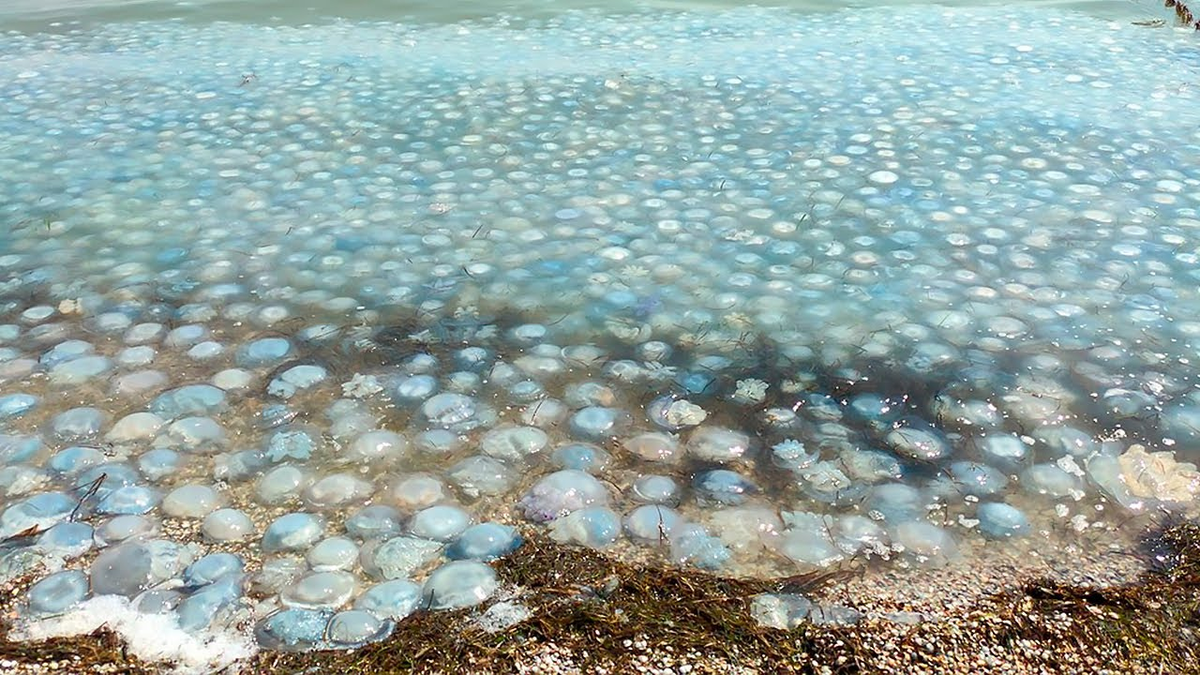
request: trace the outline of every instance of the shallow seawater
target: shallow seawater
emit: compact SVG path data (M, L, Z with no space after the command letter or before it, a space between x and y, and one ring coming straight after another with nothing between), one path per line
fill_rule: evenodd
M783 576L865 560L898 567L968 566L980 549L1125 545L1129 519L1160 510L1190 510L1200 485L1200 400L1194 364L1200 333L1200 44L1191 32L1042 4L1019 8L919 6L816 12L788 8L698 9L604 14L588 10L460 20L288 22L161 20L67 23L0 34L0 512L0 576L12 578L40 564L62 570L33 589L24 615L41 619L109 594L191 631L250 625L260 646L290 649L369 642L416 609L473 606L497 592L486 560L520 553L521 529L620 555L738 575Z

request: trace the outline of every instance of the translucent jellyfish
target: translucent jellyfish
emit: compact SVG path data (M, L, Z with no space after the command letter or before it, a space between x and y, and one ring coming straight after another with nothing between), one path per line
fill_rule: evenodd
M188 416L204 416L222 412L227 409L226 394L219 388L204 384L182 386L168 391L155 398L150 405L150 411L165 420L173 420Z
M151 412L136 412L122 418L111 428L105 436L105 440L114 443L130 443L153 438L165 424L165 420Z
M904 425L894 429L886 434L885 441L897 454L910 459L928 461L935 461L948 457L952 450L943 435L928 425L918 420L907 419Z
M687 449L689 455L699 460L724 463L735 461L748 456L752 449L750 438L741 432L721 427L707 426L701 426L694 430L688 438Z
M1010 505L1000 502L986 502L979 505L975 516L979 521L979 530L985 536L991 539L1006 539L1024 536L1030 532L1031 526L1026 516L1018 509Z
M290 513L275 520L267 527L262 539L263 551L271 552L300 550L306 550L320 538L324 530L324 522L317 516L305 513Z
M580 508L550 523L550 537L561 543L570 543L598 549L606 547L615 542L621 533L621 518L609 508L602 506Z
M506 492L516 478L515 472L502 462L487 456L477 455L465 459L452 466L446 476L468 497L477 498L483 495L494 495Z
M328 624L334 613L327 609L317 610L297 608L288 608L275 613L262 620L257 626L255 632L256 639L263 647L284 651L303 651L320 647L324 644Z
M670 557L676 564L693 566L700 569L711 570L719 569L727 564L733 556L722 540L709 534L702 525L687 523L675 528L670 537Z
M202 518L226 503L226 498L209 485L188 484L177 488L168 494L162 501L161 508L165 514L173 517Z
M292 584L309 570L302 559L290 556L270 558L264 561L260 570L249 578L249 587L251 592L259 596L276 595Z
M145 514L158 505L162 498L161 493L149 487L138 485L127 485L108 491L97 501L94 508L97 513L107 515L128 515Z
M562 470L545 477L533 486L519 502L526 517L537 522L549 521L581 508L594 505L602 506L607 505L609 496L604 485L591 476L581 471L571 470Z
M665 506L657 505L643 505L634 509L626 515L623 521L624 528L629 537L637 543L645 545L664 545L668 543L671 535L677 526L684 522L680 515L675 510Z
M773 543L776 551L799 564L810 566L825 567L845 559L843 551L835 545L833 538L833 518L805 512L787 512L781 515L786 528Z
M938 567L958 558L958 548L951 534L945 530L925 521L906 521L896 526L892 532L893 543L901 547L906 556L923 565Z
M325 508L342 506L351 503L365 501L374 488L370 482L349 474L340 473L326 476L316 481L307 487L304 492L304 499L306 503L315 508Z
M244 563L240 557L231 553L219 552L204 556L194 562L184 569L182 577L184 584L189 587L196 588L212 583L226 577L240 575L244 569Z
M301 468L288 464L283 464L272 469L262 476L257 483L255 493L257 500L264 505L275 505L299 500L302 492L312 481L311 476Z
M269 437L265 451L265 457L272 462L279 462L291 460L299 462L304 462L310 459L321 446L321 434L316 428L305 425L287 425L280 428Z
M66 521L56 524L44 532L37 540L37 548L50 556L68 560L77 558L89 552L94 546L94 528L87 523Z
M288 369L269 383L267 391L270 395L285 399L289 399L299 393L314 388L326 380L328 376L326 369L321 366L313 364L301 364Z
M68 477L76 475L87 469L104 463L108 459L103 453L94 448L83 446L72 446L55 453L46 463L47 468L55 473Z
M425 583L422 594L423 602L433 609L454 609L473 606L482 602L492 596L500 585L492 568L482 563L473 561L454 561L445 564L433 572Z
M95 437L99 434L106 422L108 415L99 409L90 407L81 407L68 410L55 416L51 422L51 430L58 439L67 442L77 442L86 441Z
M395 460L408 452L409 444L406 438L394 432L383 430L374 430L363 434L357 437L346 450L342 457L348 461L364 463Z
M413 537L403 536L389 539L383 542L369 542L362 547L360 554L360 560L364 571L375 578L387 580L408 578L439 555L443 547L441 542Z
M646 461L656 462L671 463L678 460L681 453L681 449L677 440L674 436L662 433L653 432L638 435L621 442L625 450Z
M504 461L517 462L524 461L546 448L549 442L549 437L545 432L534 427L522 427L506 427L490 430L479 441L480 450L487 455Z
M733 471L719 469L702 472L696 475L693 484L701 500L705 500L722 504L735 506L745 503L748 497L758 492L758 487L750 480Z
M1004 490L1008 483L1007 477L996 469L980 462L953 462L948 469L948 474L955 489L962 494L976 496L982 496L991 495Z
M593 474L601 473L610 464L611 458L607 452L595 445L584 443L572 443L556 448L551 454L551 463L560 468L578 470Z
M51 575L34 584L27 593L29 615L36 617L45 617L64 613L85 599L89 591L89 583L87 575L77 570L65 570Z
M0 539L7 539L17 534L31 529L43 530L66 519L75 508L78 501L65 494L56 492L48 492L31 496L8 506L0 515Z
M401 533L403 516L399 511L391 506L377 504L364 507L351 515L346 520L344 525L347 533L362 540L377 539L385 539Z
M597 406L589 406L578 411L572 415L569 421L570 432L575 437L583 440L596 441L601 441L609 439L619 434L629 423L629 415L620 409Z
M387 620L381 620L371 613L359 610L350 610L340 612L333 616L327 628L327 636L330 642L339 647L359 647L365 644L382 640L389 636L394 628L394 624Z
M680 499L680 489L675 480L667 476L651 474L640 476L631 487L632 496L639 501L651 504L663 504L669 506L676 506Z
M254 535L256 530L252 520L243 512L237 509L224 508L216 510L208 514L202 522L201 531L206 538L212 541L220 542L244 540Z
M335 608L343 605L351 599L357 591L357 582L353 574L342 571L329 571L325 572L313 572L299 579L281 594L280 599L286 606L310 609Z
M470 513L459 507L447 504L429 507L415 514L408 524L408 528L411 534L420 538L443 542L449 541L457 537L471 525L473 519Z
M354 609L367 611L378 618L398 621L413 613L419 606L422 587L404 578L377 584L364 591L354 602Z
M472 397L455 393L440 393L431 397L421 405L420 412L429 425L461 432L471 430L488 424L495 417L492 411Z
M514 527L489 522L473 525L465 530L446 550L446 556L450 559L472 559L487 562L504 556L516 550L521 544L523 540Z
M224 578L197 590L180 601L176 609L180 628L189 632L203 630L229 616L242 594L242 576L237 575Z

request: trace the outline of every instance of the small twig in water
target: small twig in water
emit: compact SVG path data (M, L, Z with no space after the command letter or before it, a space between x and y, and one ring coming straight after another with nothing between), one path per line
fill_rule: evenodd
M107 477L107 473L102 473L96 480L91 483L86 491L80 498L76 506L68 517L68 521L73 522L86 501L91 497L97 493L103 482Z

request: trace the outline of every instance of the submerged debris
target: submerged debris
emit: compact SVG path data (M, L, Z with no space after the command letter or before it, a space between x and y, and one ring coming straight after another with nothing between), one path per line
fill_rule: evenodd
M1164 7L1174 9L1177 22L1183 26L1192 27L1200 32L1200 22L1186 4L1179 0L1164 0Z

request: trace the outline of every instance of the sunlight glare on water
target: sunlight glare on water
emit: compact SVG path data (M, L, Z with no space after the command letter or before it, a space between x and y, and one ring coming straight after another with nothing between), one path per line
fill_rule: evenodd
M547 18L567 11L587 9L613 13L626 13L645 10L717 10L744 7L747 3L725 0L474 0L467 2L441 2L429 0L211 0L8 0L0 5L0 21L10 21L17 27L40 28L57 21L95 22L179 18L196 21L233 21L287 23L303 23L339 19L366 20L413 20L423 22L452 22L505 15L520 18ZM1044 0L973 2L960 0L942 4L968 6L1029 6L1080 10L1098 17L1118 19L1148 19L1163 16L1156 3L1145 0ZM868 11L881 5L867 0L783 0L753 4L768 7L780 7L803 11L831 11L843 9ZM886 5L920 4L919 0L897 0Z

